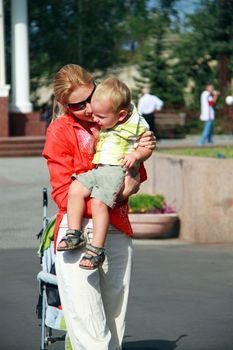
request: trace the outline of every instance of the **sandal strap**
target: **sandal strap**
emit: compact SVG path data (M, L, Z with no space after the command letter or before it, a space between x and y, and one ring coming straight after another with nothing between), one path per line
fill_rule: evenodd
M91 260L95 257L96 258L98 258L98 256L94 256L90 254L86 253L84 253L81 260L88 260L93 261Z
M92 266L91 265L90 269L94 269L98 267L102 264L105 259L106 258L96 255L92 255L85 253L83 256L81 261L89 260L91 262ZM89 269L88 266L87 269Z
M86 243L86 250L89 251L90 251L94 253L98 256L100 256L104 254L105 252L105 248L101 247L92 246L94 245L88 243L87 245Z
M88 270L92 270L97 268L101 266L103 263L105 259L104 249L103 248L99 248L100 249L103 251L97 255L92 255L86 252L83 256L81 260L81 262L87 260L89 260L91 262L92 266L88 267L85 267L80 264L80 267ZM95 248L99 249L97 248L99 247L95 247ZM90 249L89 250L90 252Z
M83 234L84 233L80 230L72 229L67 229L66 232L66 236L70 236L81 237Z

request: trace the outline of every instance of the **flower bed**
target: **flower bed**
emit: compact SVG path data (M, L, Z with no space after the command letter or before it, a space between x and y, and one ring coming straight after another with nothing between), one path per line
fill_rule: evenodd
M138 194L129 198L129 217L132 228L134 234L134 238L166 238L172 235L177 237L178 233L178 223L179 219L177 214L174 209L165 202L165 197L161 194L155 194L151 195L147 194Z

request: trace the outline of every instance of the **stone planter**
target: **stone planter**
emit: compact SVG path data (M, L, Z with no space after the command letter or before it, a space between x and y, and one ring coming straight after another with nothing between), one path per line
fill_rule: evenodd
M233 169L233 159L226 159L172 155L155 152L145 163L148 179L140 186L140 190L144 193L163 193L167 202L174 204L179 216L181 224L179 237L186 241L198 243L233 243L233 236L232 232L233 222L233 183L232 179Z
M129 214L129 218L132 228L134 234L132 238L164 238L177 237L179 233L179 221L178 214L174 213L164 214L149 214L141 213L143 214L137 213L139 214Z

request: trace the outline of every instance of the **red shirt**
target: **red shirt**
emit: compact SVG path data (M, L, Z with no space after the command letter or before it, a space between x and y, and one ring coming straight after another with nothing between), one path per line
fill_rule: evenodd
M57 235L61 220L67 209L67 203L69 187L72 181L70 176L74 173L79 174L85 172L94 168L92 161L95 150L95 144L99 133L99 129L95 123L91 123L78 120L69 115L63 115L50 124L47 130L45 146L42 154L47 159L47 163L50 174L50 180L52 188L52 196L59 209L57 217L54 235L54 241L56 242ZM126 200L116 205L114 209L109 209L110 223L128 235L132 237L132 231L128 216L128 206ZM91 215L91 202L89 197L86 201L86 208L84 216L90 219ZM141 164L140 170L141 182L145 181L147 177L145 169Z

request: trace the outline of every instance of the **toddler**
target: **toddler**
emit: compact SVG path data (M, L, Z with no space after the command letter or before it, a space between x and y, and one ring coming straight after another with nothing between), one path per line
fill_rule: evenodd
M104 244L109 223L109 208L113 208L116 204L118 196L122 192L124 184L124 178L127 171L131 172L131 176L136 176L140 162L144 161L152 154L151 150L145 147L139 147L135 150L134 145L139 136L150 128L144 118L139 115L136 108L131 103L131 96L129 88L121 81L115 78L108 78L98 85L91 99L91 106L94 120L100 127L100 133L93 162L97 167L87 172L79 175L73 174L72 176L73 182L70 187L68 199L68 209L67 211L69 228L57 247L57 251L62 251L73 250L84 245L85 241L81 229L83 215L85 207L85 199L90 196L93 222L93 238L91 244L86 244L86 251L80 262L80 267L86 269L94 269L99 267L104 262L105 256Z

